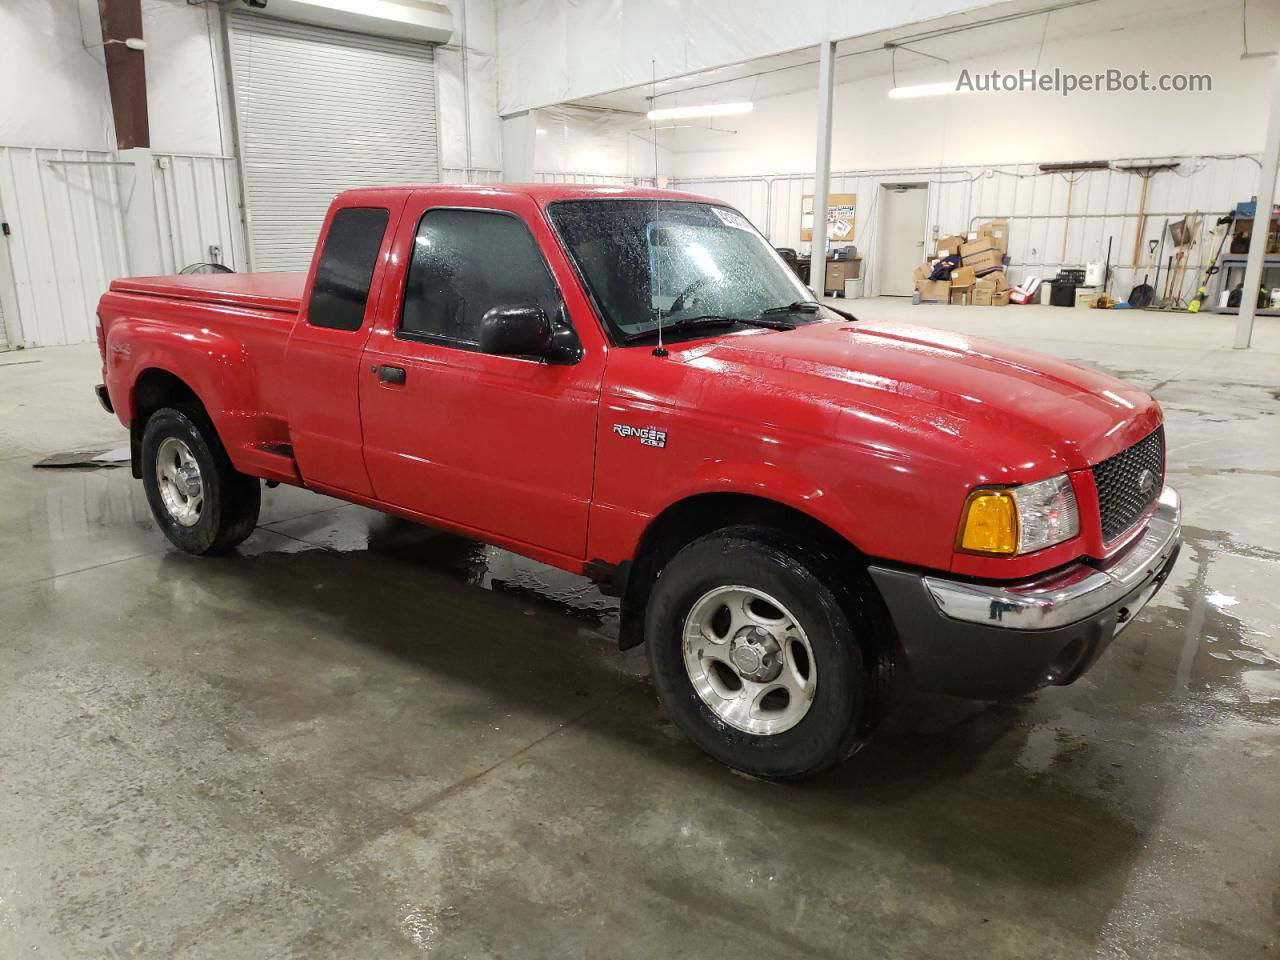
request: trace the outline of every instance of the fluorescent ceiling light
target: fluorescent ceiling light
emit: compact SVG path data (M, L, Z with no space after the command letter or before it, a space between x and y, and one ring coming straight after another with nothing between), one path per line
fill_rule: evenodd
M950 94L969 91L958 91L955 83L951 82L932 83L895 87L889 90L888 95L891 99L905 99L926 97Z
M750 113L753 109L753 104L749 102L737 102L733 103L710 104L693 106L662 108L651 110L647 113L648 120L671 120L730 115L738 115Z

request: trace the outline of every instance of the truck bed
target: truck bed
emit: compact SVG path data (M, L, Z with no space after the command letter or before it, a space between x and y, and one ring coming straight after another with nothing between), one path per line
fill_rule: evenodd
M275 273L237 273L123 278L112 281L110 288L112 292L161 297L297 315L307 274L303 272L279 272Z

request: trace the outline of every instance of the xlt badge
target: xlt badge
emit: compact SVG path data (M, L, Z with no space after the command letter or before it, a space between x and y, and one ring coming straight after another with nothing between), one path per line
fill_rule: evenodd
M643 445L664 448L666 444L666 431L653 427L635 427L630 425L614 423L612 428L614 433L624 438L629 437L637 437Z

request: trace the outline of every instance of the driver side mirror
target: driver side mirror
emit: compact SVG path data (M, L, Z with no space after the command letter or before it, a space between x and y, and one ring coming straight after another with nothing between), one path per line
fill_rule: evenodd
M544 311L539 307L531 305L500 305L490 309L482 316L479 332L479 347L482 352L503 355L549 357L553 343L551 322Z

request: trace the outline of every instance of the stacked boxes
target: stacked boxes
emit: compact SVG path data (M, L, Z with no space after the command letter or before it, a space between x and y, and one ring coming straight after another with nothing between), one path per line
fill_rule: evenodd
M947 281L930 281L929 277L932 271L932 262L927 262L917 267L913 272L916 288L922 302L948 302L951 284Z
M962 263L967 267L972 268L977 274L982 275L1000 269L1003 265L1003 254L991 242L991 238L985 237L980 237L976 240L967 242L961 246Z
M950 303L954 305L1008 305L1010 285L1003 271L1008 246L1008 221L996 220L981 225L968 238L958 235L948 235L939 239L935 257L916 267L913 275L917 292L922 302ZM959 255L960 265L952 271L949 281L934 281L929 279L938 260Z
M976 272L968 266L961 266L952 271L951 281L950 304L955 305L969 305L972 301L973 288L976 281Z
M1010 287L1005 274L1001 269L987 274L975 281L973 294L970 300L971 305L1001 306L1009 304L1009 291Z

